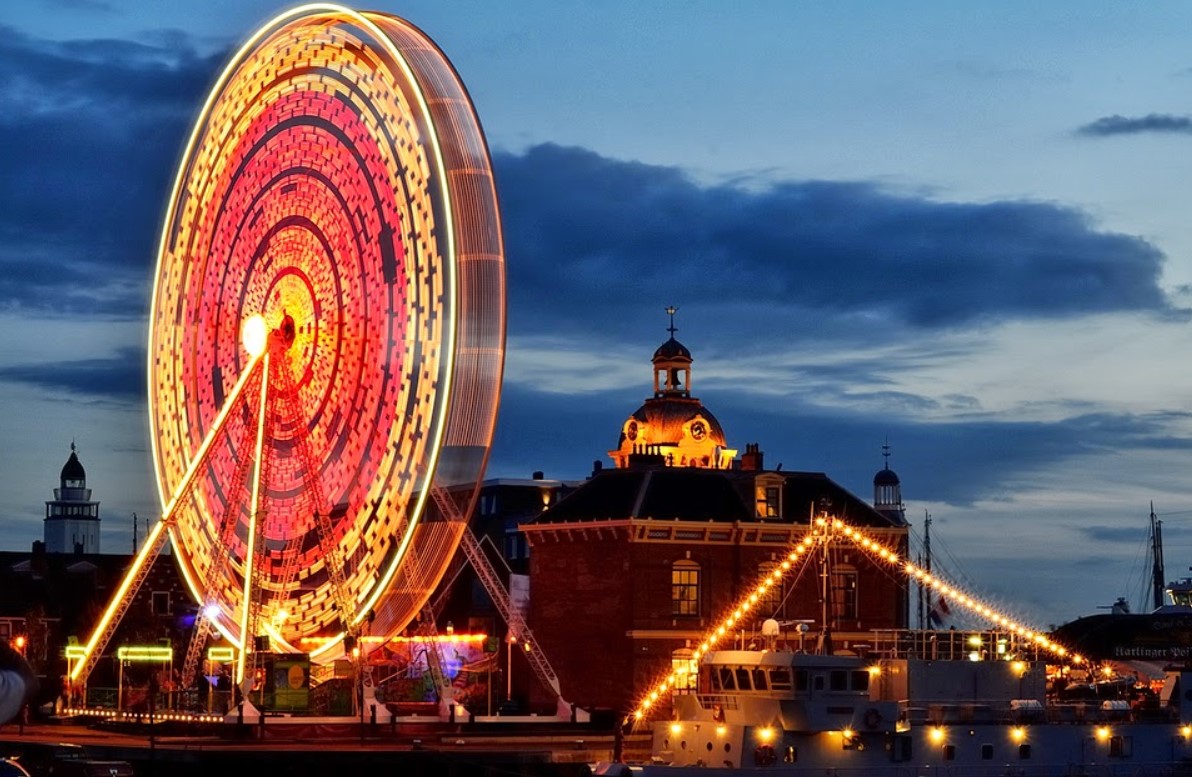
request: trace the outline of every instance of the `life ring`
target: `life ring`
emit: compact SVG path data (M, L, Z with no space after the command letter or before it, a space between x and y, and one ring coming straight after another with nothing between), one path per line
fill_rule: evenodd
M760 766L770 766L776 762L776 754L774 748L770 745L765 744L757 746L754 752L754 757L755 765Z
M882 721L882 717L879 711L875 708L871 708L864 714L864 724L867 729L873 730L878 728Z

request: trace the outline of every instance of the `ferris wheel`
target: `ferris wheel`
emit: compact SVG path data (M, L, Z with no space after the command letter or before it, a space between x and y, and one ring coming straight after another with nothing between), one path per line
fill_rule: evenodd
M266 637L274 650L308 652L316 662L341 657L365 626L371 635L394 635L418 614L455 552L488 457L499 399L505 336L505 267L497 200L487 145L467 92L448 60L428 37L401 18L331 5L307 5L270 20L234 55L206 100L184 153L164 222L149 319L148 372L152 454L163 510L70 674L73 683L84 682L167 538L203 621L240 649L239 676L247 654ZM458 511L428 509L449 487Z

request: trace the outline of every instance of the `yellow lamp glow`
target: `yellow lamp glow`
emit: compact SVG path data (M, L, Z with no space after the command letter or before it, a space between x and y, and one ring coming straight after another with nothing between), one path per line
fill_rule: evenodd
M264 318L259 314L254 314L245 320L242 329L242 343L246 351L253 356L260 356L265 350L268 337L268 329Z
M943 728L936 727L930 730L930 737L933 743L939 743L943 741L945 733Z
M764 727L756 730L756 735L759 741L764 744L768 744L773 741L775 733L774 729L770 727Z
M1103 726L1096 728L1095 735L1098 741L1105 741L1109 738L1110 734L1110 728Z
M1011 736L1012 740L1016 743L1021 743L1025 738L1025 730L1021 727L1016 727L1011 730Z

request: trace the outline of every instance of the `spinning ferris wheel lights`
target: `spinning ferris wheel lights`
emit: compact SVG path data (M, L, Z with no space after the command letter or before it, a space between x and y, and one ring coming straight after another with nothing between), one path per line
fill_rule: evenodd
M163 512L93 635L71 678L84 680L168 534L182 578L214 627L245 654L262 633L286 650L308 637L330 637L311 657L324 662L343 654L342 637L367 627L374 636L399 633L420 610L457 550L461 526L422 518L430 491L450 485L469 515L491 446L504 362L506 268L496 192L486 140L466 90L447 58L419 29L396 17L326 4L303 5L268 22L235 54L207 98L184 152L164 221L150 310L148 358L150 441Z

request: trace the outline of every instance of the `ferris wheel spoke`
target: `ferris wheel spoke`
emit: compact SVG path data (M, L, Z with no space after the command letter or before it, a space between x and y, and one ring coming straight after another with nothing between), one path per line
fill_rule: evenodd
M237 666L237 682L244 683L247 656L253 651L253 632L254 628L253 583L256 572L256 548L259 538L259 528L264 524L260 514L263 487L267 489L265 459L265 448L268 408L268 391L271 375L269 367L271 354L266 350L263 362L263 377L261 384L258 408L257 431L255 449L255 465L249 511L243 574L243 588L241 622L241 646Z
M232 408L237 405L250 379L260 366L260 356L251 356L248 364L230 393L191 461L183 477L177 485L158 522L153 525L92 632L80 658L72 669L69 678L72 683L84 681L147 576L150 566L146 563L159 553L165 542L168 529L174 524L179 506L186 502L201 470L205 466L214 441L224 432Z

